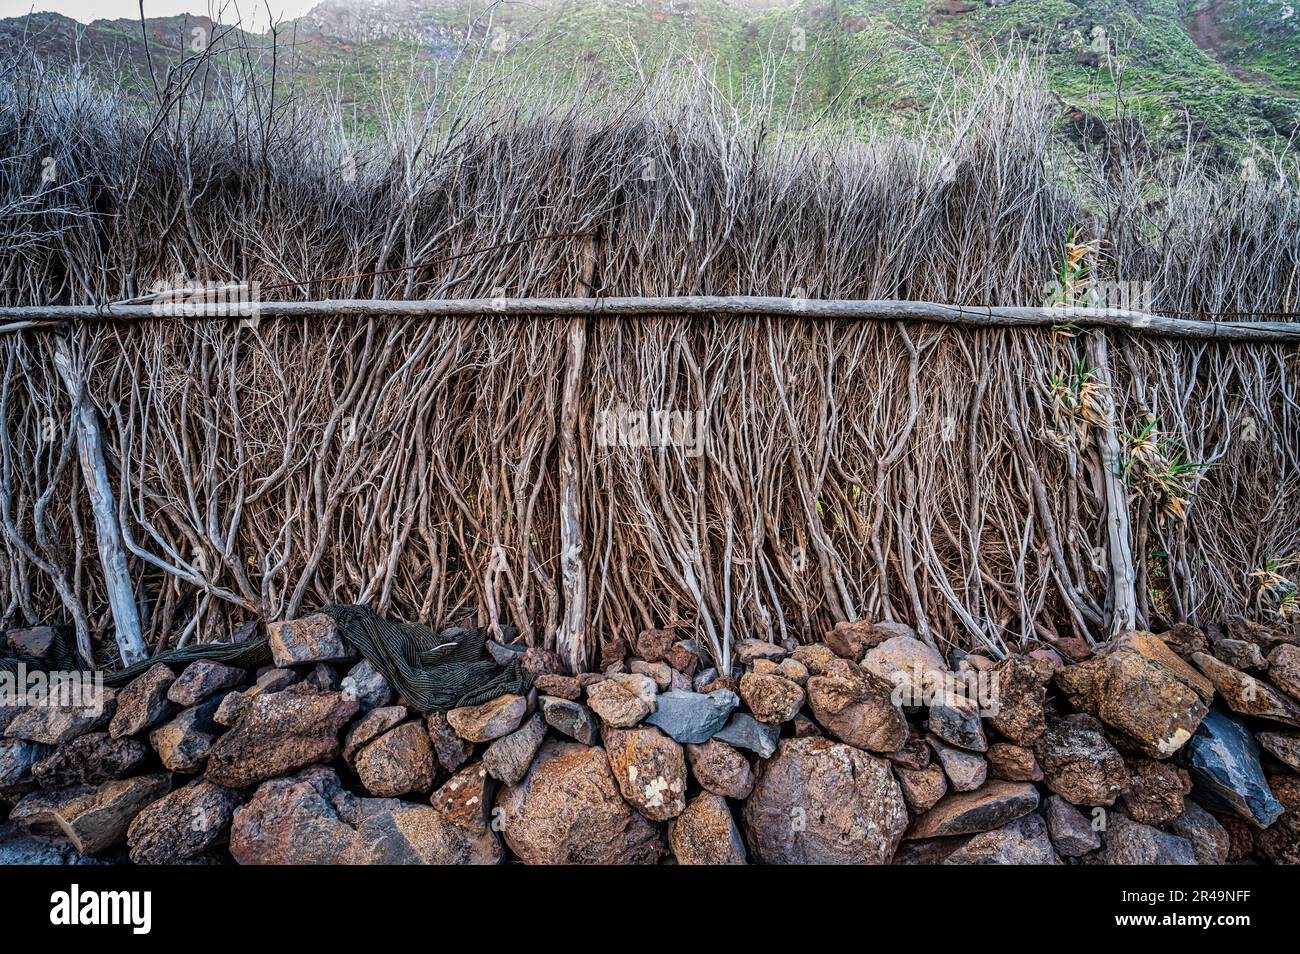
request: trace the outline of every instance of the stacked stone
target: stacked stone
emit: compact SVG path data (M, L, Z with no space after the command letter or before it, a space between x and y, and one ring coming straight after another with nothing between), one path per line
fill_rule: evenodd
M939 649L903 623L838 623L821 642L788 646L751 638L732 646L731 672L721 672L702 643L671 627L603 645L600 672L567 675L555 653L516 644L490 644L501 662L517 658L534 675L534 692L426 716L412 711L367 662L357 660L330 619L320 615L268 626L275 665L254 674L206 660L175 671L159 663L92 709L0 707L0 862L271 863L660 863L1216 864L1240 860L1294 864L1300 850L1300 634L1238 620L1205 632L1181 625L1159 636L1134 630L1099 648L1072 637L1000 658Z

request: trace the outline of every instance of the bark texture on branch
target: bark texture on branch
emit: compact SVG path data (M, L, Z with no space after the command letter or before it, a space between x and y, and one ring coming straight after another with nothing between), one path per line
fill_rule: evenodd
M367 317L459 317L500 315L516 317L615 317L740 315L805 317L811 319L839 319L934 322L977 328L1049 328L1068 323L1083 328L1120 329L1151 336L1245 343L1300 343L1300 322L1250 321L1223 322L1186 319L1122 309L1024 307L1018 306L963 306L920 301L874 300L830 300L758 296L675 296L671 297L430 299L418 300L354 299L262 302L255 306L258 318ZM213 306L208 314L201 303L175 306L174 314L157 314L153 304L109 305L71 305L0 308L0 331L17 331L65 321L228 320L238 316L233 306Z

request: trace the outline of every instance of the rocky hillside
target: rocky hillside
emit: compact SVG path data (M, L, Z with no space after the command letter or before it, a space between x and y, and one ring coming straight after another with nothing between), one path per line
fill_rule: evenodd
M1001 659L938 650L901 623L840 623L818 643L782 646L750 638L737 645L732 673L720 673L689 633L660 628L603 648L600 672L565 675L555 654L517 644L487 644L497 664L530 673L532 690L442 712L415 713L368 661L359 661L329 616L317 615L269 627L274 664L254 673L205 659L175 671L160 662L110 696L99 711L40 706L0 706L0 863L531 863L1207 864L1300 861L1300 633L1236 620L1205 633L1183 624L1160 636L1135 630L1098 649L1072 637ZM51 644L47 629L10 632L11 649L32 656Z
M1291 136L1300 117L1299 17L1285 0L739 0L547 0L490 7L484 0L326 0L303 18L280 25L278 61L301 93L339 95L364 120L384 92L392 94L428 70L448 67L469 36L485 44L490 67L518 69L542 85L633 88L641 74L692 56L716 63L723 84L768 75L783 105L787 100L798 123L831 109L855 122L903 125L923 122L939 79L977 67L1016 44L1046 56L1052 84L1065 106L1102 114L1113 113L1114 69L1120 63L1125 105L1144 123L1151 143L1173 150L1190 139L1235 155L1255 141L1274 146ZM76 53L105 79L113 69L133 74L126 82L147 89L140 25L129 21L97 21L85 28L57 14L0 20L0 56L25 46L49 62L69 61ZM147 21L157 70L228 30L200 18L171 17ZM223 41L245 40L265 54L271 39L231 31Z

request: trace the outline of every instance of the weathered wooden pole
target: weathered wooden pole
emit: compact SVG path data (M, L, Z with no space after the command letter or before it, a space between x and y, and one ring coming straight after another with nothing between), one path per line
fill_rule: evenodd
M578 424L587 333L585 317L576 315L569 319L566 336L566 361L560 420L559 515L561 582L564 604L563 616L556 638L556 650L574 674L583 670L587 646L588 599L586 570L582 549L582 515L579 497L580 478L579 467ZM580 278L587 296L593 296L596 290L597 245L595 237L588 237L583 244Z
M55 340L54 362L71 400L76 421L79 457L96 527L97 544L115 629L115 637L123 665L128 666L148 658L148 652L142 637L139 617L127 564L126 554L118 524L114 497L109 481L99 420L93 404L88 398L83 375L73 362L66 338L60 335ZM87 663L93 665L93 660L87 657ZM87 655L87 648L82 648L83 655Z

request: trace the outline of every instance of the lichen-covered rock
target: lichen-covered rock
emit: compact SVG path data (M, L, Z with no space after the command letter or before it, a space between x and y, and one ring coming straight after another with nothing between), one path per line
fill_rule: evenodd
M349 764L354 765L357 753L364 747L384 733L396 727L407 719L409 712L405 706L386 706L371 710L353 724L347 732L341 752L342 759Z
M448 722L457 735L469 742L484 742L499 738L514 731L519 727L528 708L527 697L516 694L504 694L479 705L452 709L447 712Z
M340 691L346 697L355 698L362 710L366 711L389 706L393 699L393 691L385 677L367 660L363 659L350 670L340 684Z
M643 631L636 636L633 645L633 651L636 656L646 661L655 662L663 660L679 638L676 630L671 628L662 628Z
M438 762L447 772L455 772L461 768L473 753L473 745L460 738L449 724L445 712L432 712L425 717L426 728L430 736Z
M642 814L654 821L664 821L677 815L685 808L686 774L684 754L681 745L651 726L629 729L606 728L603 734L604 748L614 777L624 798Z
M1195 731L1208 708L1202 697L1204 679L1194 680L1195 672L1155 636L1133 633L1130 639L1083 663L1067 667L1057 673L1056 683L1075 706L1122 733L1150 757L1167 758L1182 747ZM1161 655L1155 644L1163 647L1167 657Z
M555 674L544 674L534 678L534 685L540 694L575 702L581 698L582 686L577 677Z
M124 778L134 773L149 755L149 748L142 740L134 738L113 739L106 731L84 735L56 749L48 756L32 766L32 776L46 790L86 785L97 785L110 780Z
M206 773L208 781L230 788L241 788L295 771L307 765L336 758L341 748L339 733L359 709L356 700L344 698L341 694L300 691L294 686L284 691L262 695L254 699L235 726L218 739L209 752Z
M188 665L178 678L173 681L167 692L168 700L182 707L192 706L221 692L238 687L246 678L246 671L212 660L200 659Z
M384 733L360 749L355 758L355 767L359 778L367 791L378 797L394 797L415 793L429 792L435 780L434 756L429 736L421 723L406 722Z
M686 746L686 753L691 773L702 788L717 795L742 800L750 795L754 782L754 775L748 760L738 750L715 737L702 744Z
M891 699L889 685L863 673L854 678L821 675L809 677L806 688L809 705L816 721L834 737L857 748L880 753L897 751L907 740L908 734L906 716Z
M802 706L805 698L804 690L796 683L774 673L762 674L752 672L744 675L740 681L740 695L758 721L768 724L778 725L791 720Z
M444 857L460 859L455 863L498 864L505 854L490 819L494 783L482 763L466 765L432 795L430 802L439 816L443 846L440 852Z
M120 690L118 694L115 713L108 727L110 736L117 738L141 733L167 718L177 708L166 697L176 677L165 664L156 664L137 677Z
M1294 771L1300 772L1300 732L1257 732L1255 737L1260 746L1274 757Z
M1184 813L1167 825L1167 829L1174 834L1185 838L1191 843L1197 863L1201 865L1221 865L1227 862L1231 845L1231 841L1227 831L1214 817L1195 802L1187 798L1184 802Z
M497 797L498 819L503 837L513 852L526 864L655 864L665 850L659 826L646 819L622 798L602 747L547 740L520 785L505 787Z
M199 780L159 798L143 809L129 825L127 837L131 860L137 864L174 864L197 856L224 840L235 810L244 800L243 793Z
M40 743L19 739L0 739L0 799L13 799L31 790L35 783L32 771L35 765L47 757L54 749L50 746Z
M1268 656L1268 677L1271 682L1294 699L1300 699L1300 646L1283 643L1275 646Z
M1106 738L1098 721L1090 716L1080 713L1055 720L1047 731L1035 742L1034 751L1050 789L1074 805L1112 806L1126 788L1128 775L1122 756Z
M608 726L623 728L633 726L655 711L657 688L650 678L641 674L617 673L587 688L588 707Z
M669 840L673 854L680 865L746 865L746 855L744 845L726 800L715 794L704 792L694 798L681 814L669 823Z
M781 739L774 757L761 765L755 785L742 809L751 852L757 862L772 864L828 863L885 864L891 859L906 829L908 817L902 792L886 761L840 743L818 738Z
M357 658L356 652L346 643L333 618L324 614L314 614L300 619L271 623L266 627L275 666L282 667L322 662L349 662Z
M907 839L923 839L935 837L970 834L992 830L1031 812L1037 807L1039 799L1037 791L1032 784L994 780L974 791L950 793L940 800L930 811L918 818L907 834Z
M1043 818L1035 813L1029 813L998 828L963 839L949 839L963 842L942 861L943 865L1060 865L1061 861L1053 847Z

